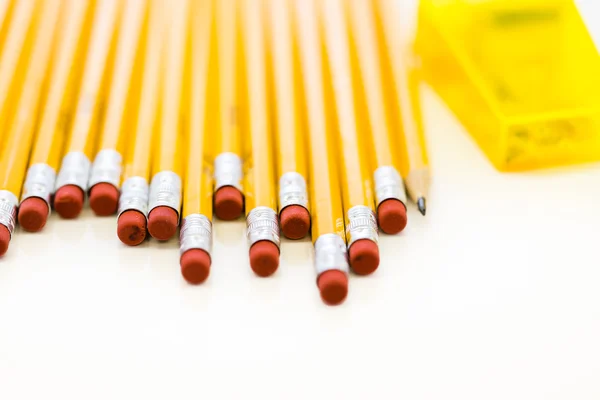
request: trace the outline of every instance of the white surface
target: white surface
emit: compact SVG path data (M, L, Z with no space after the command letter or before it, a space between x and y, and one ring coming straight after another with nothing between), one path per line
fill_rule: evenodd
M343 306L333 308L322 305L315 284L310 242L283 242L281 268L271 279L255 278L249 267L242 223L217 223L213 267L209 281L201 287L187 286L179 275L177 242L161 245L151 242L137 248L126 248L116 240L114 218L94 219L89 211L78 221L63 221L52 215L44 234L17 233L7 256L0 261L0 399L255 399L557 399L600 399L600 269L597 256L600 220L600 167L596 165L524 174L502 175L496 172L440 102L427 90L424 98L431 157L435 177L426 219L411 206L409 226L400 237L381 237L382 266L372 278L352 277L349 297Z

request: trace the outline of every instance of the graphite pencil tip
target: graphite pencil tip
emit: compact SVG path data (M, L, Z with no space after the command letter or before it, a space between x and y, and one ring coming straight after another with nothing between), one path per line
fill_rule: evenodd
M426 214L426 201L425 197L419 197L417 201L417 205L419 210L424 217Z

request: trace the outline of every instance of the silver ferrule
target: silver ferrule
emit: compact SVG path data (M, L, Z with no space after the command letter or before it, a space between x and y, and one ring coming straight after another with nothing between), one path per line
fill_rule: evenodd
M162 171L155 174L151 181L148 206L148 214L155 208L161 206L166 206L172 208L179 214L182 195L182 183L179 175L171 171Z
M267 240L275 244L279 249L280 243L278 216L274 210L268 207L256 207L250 211L246 218L247 230L247 238L249 247L260 241Z
M122 156L118 151L110 149L103 149L96 156L92 166L88 186L90 188L99 183L108 183L117 188L119 187L120 180L122 169Z
M56 189L60 188L66 185L74 185L80 188L85 192L87 192L88 187L87 187L91 163L87 156L81 152L70 152L63 157L63 161L56 180Z
M279 184L279 209L280 211L291 205L298 205L308 209L308 197L306 181L303 176L296 172L287 172L280 177Z
M376 203L378 207L383 201L390 199L396 199L400 201L405 205L407 201L406 192L403 179L395 168L390 166L381 166L374 173L374 179Z
M121 189L121 194L119 199L118 214L119 216L126 211L133 210L139 211L141 213L146 217L148 213L149 186L146 179L138 176L127 178L123 183Z
M349 271L347 249L343 239L336 234L331 233L319 236L315 243L315 267L318 276L329 270L339 270L347 274Z
M0 190L0 224L4 225L8 230L12 237L16 222L18 199L16 195L11 192L7 190Z
M182 225L180 231L180 254L182 255L187 251L193 249L200 249L205 251L210 255L212 251L212 223L206 216L199 214L190 214L183 219Z
M34 164L29 167L23 187L23 191L21 201L22 202L28 198L33 197L42 198L49 206L52 193L53 194L56 177L56 173L54 169L47 164L43 163L37 163L39 164Z
M215 191L220 188L226 186L232 186L242 191L242 180L243 176L241 160L239 156L233 153L221 153L214 159L214 171Z
M378 242L378 234L377 221L374 212L369 207L361 205L352 207L348 211L348 223L346 229L346 236L348 248L355 242L362 239L368 239L376 243Z

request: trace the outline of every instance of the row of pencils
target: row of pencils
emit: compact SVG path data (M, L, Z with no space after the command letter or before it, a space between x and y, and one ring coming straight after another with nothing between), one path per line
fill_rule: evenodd
M378 231L395 235L407 226L406 191L424 215L429 173L417 92L418 79L398 28L400 14L395 0L0 0L0 253L5 254L17 222L25 231L41 231L52 208L63 218L78 218L86 198L97 216L117 215L117 237L128 246L140 245L148 236L163 242L179 234L181 274L193 285L205 281L210 273L213 215L222 220L234 220L246 215L250 268L262 278L273 274L279 266L280 235L296 240L311 234L314 245L317 285L326 304L340 304L347 296L349 271L362 276L373 273L379 266Z

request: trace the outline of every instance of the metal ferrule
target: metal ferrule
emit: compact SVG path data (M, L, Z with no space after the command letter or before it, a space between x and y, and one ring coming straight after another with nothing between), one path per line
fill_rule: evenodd
M315 243L315 265L317 276L329 270L339 270L347 274L349 273L349 269L347 249L343 239L336 234L331 233L319 236Z
M91 172L88 187L90 188L99 183L108 183L117 188L119 187L122 169L122 156L118 151L110 149L105 149L98 152L91 168Z
M233 153L221 153L214 159L214 171L215 191L220 188L226 186L232 186L242 191L242 184L241 184L243 176L241 160L239 156Z
M91 162L85 154L81 152L70 152L63 157L63 161L56 180L56 184L55 188L57 189L69 184L74 185L80 188L86 193L88 188L87 185L91 166Z
M279 184L279 210L281 211L286 207L292 205L298 205L308 209L308 197L306 181L303 176L296 172L287 172L280 177Z
M348 223L346 229L346 237L348 245L348 249L355 241L363 239L368 239L376 243L378 242L378 234L377 221L374 212L369 207L361 205L352 207L348 211Z
M43 163L37 163L39 164L34 164L29 167L23 187L21 202L28 198L33 197L41 198L43 200L50 206L50 201L54 188L56 177L56 173L54 169L47 164ZM50 212L50 207L47 208Z
M259 241L267 240L273 242L279 249L280 243L278 216L274 210L268 207L256 207L250 211L246 219L247 227L247 238L249 247Z
M190 214L183 219L182 225L180 231L180 254L182 255L187 251L193 249L200 249L205 251L210 255L212 251L212 223L206 216L199 214Z
M4 225L8 230L12 237L16 222L18 199L16 195L9 191L5 190L0 190L0 224Z
M182 183L179 175L171 171L162 171L155 174L151 181L148 208L149 213L155 208L161 206L166 206L172 208L179 214L182 197Z
M390 199L396 199L406 204L407 200L405 186L402 178L396 169L390 166L381 166L374 173L374 179L376 203L378 207L383 201Z
M123 183L121 189L121 194L119 200L118 213L119 217L123 212L130 210L135 210L140 212L146 217L148 213L149 186L146 179L138 176L127 178Z

